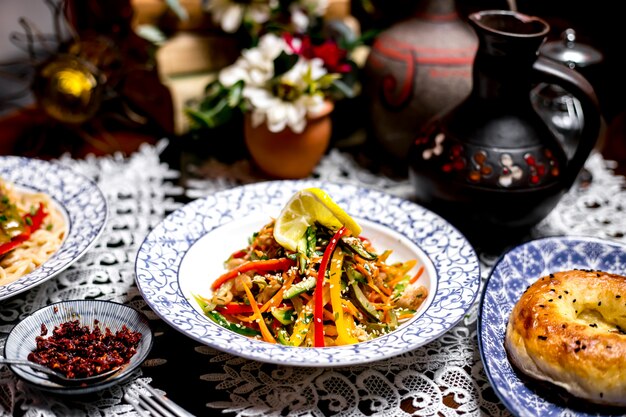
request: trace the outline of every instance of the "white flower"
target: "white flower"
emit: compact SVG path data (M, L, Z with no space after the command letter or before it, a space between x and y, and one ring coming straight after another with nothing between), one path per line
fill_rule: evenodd
M255 0L248 3L243 3L236 0L210 0L204 8L211 13L214 22L219 25L225 32L232 33L236 32L241 27L243 20L250 20L256 23L261 24L267 22L269 19L272 7L275 7L274 3L278 3L274 0L266 1Z
M254 127L258 126L265 122L268 128L272 132L279 132L288 127L295 133L301 133L306 126L306 119L307 115L313 115L319 112L324 104L324 98L320 95L303 95L294 101L285 101L273 95L269 90L257 87L245 87L244 94L250 101L252 105L251 122Z
M274 82L288 86L289 90L296 90L296 98L291 100L275 96L270 85L263 86L255 85L245 85L242 94L250 102L252 109L251 119L252 125L256 127L265 122L269 130L273 132L278 132L288 127L296 133L301 133L306 126L306 116L318 113L324 105L324 96L320 93L311 95L303 94L307 87L307 79L316 80L328 73L319 59L314 59L310 61L300 58L290 70Z
M305 33L308 28L310 24L310 20L307 14L295 5L295 4L290 7L291 17L291 23L294 29L298 33Z
M328 0L300 0L296 3L299 3L303 9L307 11L307 14L315 16L320 17L324 15L328 7Z
M291 22L295 30L299 33L305 33L310 25L311 17L320 17L324 15L328 6L328 0L298 0L290 5Z
M234 64L221 70L219 74L219 82L227 88L240 81L244 83L242 94L250 109L252 125L256 127L265 122L270 131L278 132L288 127L296 133L301 133L306 126L307 116L319 113L324 106L324 95L316 82L328 73L321 58L307 59L301 56L287 72L277 77L274 71L274 61L282 52L293 54L292 50L283 38L270 33L262 36L257 47L245 50ZM293 38L292 46L297 50L301 40Z
M287 45L283 39L273 34L267 34L261 38L257 47L243 51L241 55L234 64L221 70L219 76L219 80L224 86L229 87L242 79L247 86L260 86L264 84L274 77L274 70L273 61L279 56L282 51L288 51Z
M307 86L307 76L312 80L317 80L327 74L327 71L322 60L319 58L315 58L307 60L301 57L291 69L280 77L281 81L295 86L301 90L304 90Z

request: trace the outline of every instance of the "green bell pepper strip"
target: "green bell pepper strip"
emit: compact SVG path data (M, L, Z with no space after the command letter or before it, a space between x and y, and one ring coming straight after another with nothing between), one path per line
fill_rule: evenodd
M323 283L330 259L337 245L339 240L347 231L346 227L344 225L335 233L329 242L324 252L317 275L317 280L314 295L314 347L324 347L325 345L323 327L323 311L324 307L323 298Z
M204 313L213 321L219 325L227 329L239 334L250 337L257 336L261 335L261 332L246 326L228 321L224 316L219 313L215 311L208 311Z

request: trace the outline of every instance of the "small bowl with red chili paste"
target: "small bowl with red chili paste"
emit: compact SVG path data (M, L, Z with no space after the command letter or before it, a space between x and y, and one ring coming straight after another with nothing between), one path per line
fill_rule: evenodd
M34 369L17 365L9 365L11 369L18 377L42 390L66 394L80 394L94 392L114 385L130 377L135 369L145 360L153 344L153 334L146 316L141 312L129 306L110 301L98 300L72 300L52 304L42 308L24 319L13 328L6 340L4 354L7 359L20 359L38 363L53 369L71 379L76 379L94 377L114 369L119 369L107 377L84 384L65 383L55 378L51 378Z

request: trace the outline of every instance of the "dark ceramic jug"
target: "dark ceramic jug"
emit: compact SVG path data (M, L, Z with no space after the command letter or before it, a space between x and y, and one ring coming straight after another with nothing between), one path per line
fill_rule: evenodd
M538 55L537 51L549 32L549 25L542 19L511 11L491 10L471 14L468 20L480 39L472 70L472 90L467 98L453 109L434 119L418 133L410 152L410 176L419 202L437 212L457 226L475 246L498 248L524 236L532 227L546 217L573 183L597 141L600 118L599 106L592 86L579 72ZM539 82L559 85L579 100L583 109L584 125L577 147L569 159L561 143L533 106L530 92Z

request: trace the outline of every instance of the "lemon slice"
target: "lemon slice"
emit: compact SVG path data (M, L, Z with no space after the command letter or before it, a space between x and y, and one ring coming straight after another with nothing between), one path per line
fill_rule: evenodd
M362 230L359 224L353 219L324 191L318 188L308 188L296 192L286 204L281 211L275 222L274 233L274 238L280 245L289 250L296 251L306 245L305 235L307 227L317 223L336 231L344 225L351 232L352 236L358 236Z

